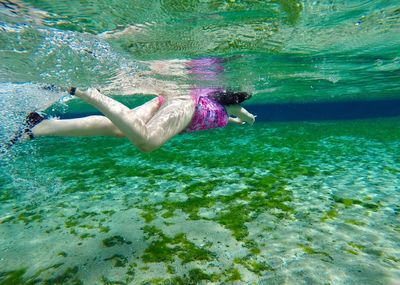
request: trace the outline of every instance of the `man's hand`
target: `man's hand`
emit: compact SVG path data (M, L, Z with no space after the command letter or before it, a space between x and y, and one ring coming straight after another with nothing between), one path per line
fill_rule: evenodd
M245 124L245 122L243 122L240 118L236 117L229 117L229 122L230 122L240 125Z

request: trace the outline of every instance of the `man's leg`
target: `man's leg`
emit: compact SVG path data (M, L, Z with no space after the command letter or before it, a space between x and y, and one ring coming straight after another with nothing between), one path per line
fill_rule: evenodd
M32 129L33 136L106 136L123 137L124 135L106 116L89 116L84 118L57 120L58 119L44 120ZM142 105L130 110L131 116L136 116L147 123L160 107L162 102L160 98L157 97Z
M123 133L107 118L103 116L90 116L86 117L73 119L65 119L59 120L55 119L45 120L43 121L32 129L32 132L35 137L42 136L109 136L122 137Z
M169 139L182 131L190 122L194 112L194 105L191 96L177 98L169 102L154 115L147 124L140 118L132 114L131 110L124 105L113 99L103 95L97 89L89 89L85 91L76 90L76 95L95 107L111 120L114 125L118 127L133 144L143 151L151 151L159 147Z

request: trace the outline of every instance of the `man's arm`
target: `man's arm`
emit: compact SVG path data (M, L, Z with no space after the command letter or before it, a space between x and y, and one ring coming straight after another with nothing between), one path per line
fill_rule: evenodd
M239 123L239 119L241 124L242 122L247 123L250 125L253 125L255 121L255 116L249 112L244 108L240 105L239 104L237 105L232 105L226 106L226 109L229 115L233 115L237 117L238 118L232 118L232 121L230 117L230 121L232 122Z

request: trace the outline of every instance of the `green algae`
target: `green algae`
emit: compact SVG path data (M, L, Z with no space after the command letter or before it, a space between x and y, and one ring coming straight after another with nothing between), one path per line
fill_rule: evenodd
M355 255L359 255L359 252L355 250L351 249L346 249L345 251L350 254Z
M153 225L147 225L142 228L146 236L149 238L156 236L162 236L164 235L162 231L158 228Z
M103 277L102 275L101 280L104 285L127 285L127 282L123 281L111 280L104 276Z
M130 241L125 240L122 236L116 235L102 240L103 245L106 247L111 247L116 245L131 244L133 243Z
M174 212L170 210L168 210L164 212L161 216L166 219L171 218L174 216Z
M386 171L392 174L400 174L400 169L394 168L389 166L385 166L384 169Z
M148 280L141 284L157 284L180 285L190 285L214 283L220 284L224 284L233 282L237 281L241 281L241 275L239 271L232 267L227 269L220 273L212 273L210 274L205 272L199 268L194 268L190 269L187 273L182 276L174 276L168 279L164 279L158 278Z
M376 203L370 203L362 201L358 199L349 198L345 198L336 196L333 196L333 198L335 201L335 202L343 205L347 208L348 208L354 205L358 205L370 210L374 211L378 211L381 207L382 206L380 202Z
M171 265L168 264L166 269L167 273L171 274L175 274L176 272L175 268Z
M183 264L193 261L208 261L212 260L216 258L216 255L212 252L206 249L197 246L193 243L187 240L185 235L183 234L179 234L174 237L173 242L175 244L181 244L175 249L179 249L177 256L178 254L178 256L181 260Z
M116 213L116 211L114 210L104 210L102 211L101 212L101 213L110 217Z
M161 278L154 278L150 279L140 284L143 285L158 285L165 284L165 279Z
M299 244L300 248L306 253L310 255L321 255L328 258L330 262L334 260L329 254L323 251L318 251L307 245L301 244Z
M254 259L254 257L250 256L248 256L241 258L237 258L239 257L234 258L234 262L235 264L239 264L243 266L248 270L260 276L265 272L268 271L272 271L276 270L274 269L264 261L260 262Z
M39 284L50 285L61 285L65 284L80 285L84 284L80 280L76 278L76 274L78 271L78 266L68 268L59 274L52 278L47 279L39 278L42 273L47 271L51 269L56 269L62 266L65 263L58 263L42 269L41 269L36 272L31 276L25 276L27 271L26 268L24 268L12 271L0 272L0 284L3 285L18 285L16 284L27 285Z
M100 215L96 212L91 212L83 211L76 217L79 219L83 219L91 217L96 217L94 216Z
M156 215L155 210L150 208L151 207L146 207L146 208L141 214L141 215L145 221L146 223L150 223L152 221L156 218Z
M253 220L261 213L267 212L281 219L290 218L291 213L294 213L294 209L286 204L292 201L291 192L285 189L287 182L272 176L266 176L256 181L247 181L248 189L237 193L230 196L221 198L220 200L225 203L232 201L236 202L240 199L246 202L238 205L229 205L226 210L219 214L214 220L225 226L227 229L231 230L234 237L238 240L243 240L248 234L248 230L245 223Z
M365 250L365 246L362 245L354 242L348 242L347 244L351 247L350 249L346 249L346 252L354 255L359 255L361 250L362 251Z
M88 229L93 229L96 227L93 225L86 224L83 224L79 225L79 228Z
M175 210L179 209L188 214L190 219L195 220L201 219L198 213L200 208L207 208L212 207L215 203L215 198L207 197L215 188L225 182L218 180L214 180L216 181L199 182L191 184L187 186L183 189L183 193L187 194L189 196L187 200L183 201L165 201L161 203L164 211L163 216L167 218L172 217Z
M183 191L189 197L184 201L172 201L166 200L157 204L162 207L162 217L167 218L172 217L175 210L179 209L188 214L190 219L196 220L200 219L199 212L200 208L209 208L213 206L218 202L226 205L226 209L210 220L216 221L230 230L235 238L242 241L248 234L248 230L245 223L250 221L257 217L257 215L266 211L281 219L288 218L295 212L293 208L288 205L292 200L292 193L285 188L287 181L272 175L268 175L258 179L251 179L245 183L249 186L245 190L237 191L230 195L209 196L216 187L222 187L226 186L226 181L220 180L215 180L191 184L185 187ZM145 206L142 216L146 222L151 222L155 217L155 204L153 207ZM310 173L302 169L297 172L293 171L296 175ZM242 204L237 203L244 200ZM258 251L254 248L254 252ZM253 176L250 173L249 177ZM274 170L278 173L280 171Z
M70 234L77 236L79 235L77 231L75 229L71 229L70 232Z
M76 274L78 273L78 268L76 265L75 267L71 267L66 269L65 271L53 278L48 279L43 282L43 284L48 285L58 285L66 284L79 285L83 285L82 281L76 278Z
M128 258L120 254L115 254L110 257L104 259L104 261L112 261L114 265L114 267L125 267L128 262Z
M134 278L136 273L135 269L137 266L137 264L135 263L130 263L128 266L128 268L126 272L127 278L126 277L127 281L127 282L131 282Z
M149 246L145 249L144 253L142 256L143 261L146 262L172 262L175 254L175 252L174 248L169 248L167 243L163 240L159 241L155 241L151 242Z
M207 208L212 207L215 203L213 199L208 199L204 197L202 197L190 196L186 201L182 202L177 202L171 203L169 204L174 204L172 208L179 209L188 214L190 219L194 220L198 220L202 218L198 214L200 208Z
M108 233L110 231L110 227L108 226L99 226L99 228L98 228L100 233Z
M76 226L80 224L79 223L77 219L73 218L70 217L64 224L65 228L71 228Z
M91 212L83 211L82 212L78 212L74 215L67 217L67 218L64 224L65 228L73 228L77 226L84 228L90 229L94 228L92 225L82 224L81 220L82 221L83 221L87 218L91 218L99 215L99 214L95 212Z
M229 268L222 274L224 275L226 279L223 281L228 282L240 281L242 277L238 269L231 267L233 268Z
M250 252L251 253L255 255L260 254L261 251L257 245L257 243L253 240L246 239L245 241L244 239L244 247L248 248Z
M295 0L273 0L272 2L280 3L281 9L285 12L287 16L286 17L287 22L291 25L295 25L298 21L300 19L301 13L303 9L303 5L301 1Z
M250 215L250 209L245 205L238 205L229 207L227 211L218 215L218 216L215 220L225 227L231 231L233 236L238 240L243 240L248 234L248 228L244 225L251 220Z
M153 239L149 245L144 251L142 258L144 262L172 262L178 256L183 264L193 261L208 261L214 259L215 255L210 251L206 249L198 247L187 239L185 234L181 233L171 237L166 236L162 231L153 226L145 226L144 229L145 234Z
M60 208L64 209L69 208L69 205L65 202L59 202L58 204L57 202L57 207Z
M267 211L279 218L283 217L288 218L290 214L294 213L294 209L287 204L292 201L292 192L286 189L287 183L286 178L278 178L281 177L285 177L282 175L280 176L266 176L262 177L258 180L253 180L249 182L250 189L254 194L251 198L249 204L254 211L261 212ZM284 214L283 216L271 210L280 210L280 212Z
M26 272L26 269L21 269L17 270L3 272L0 272L0 284L3 285L8 285L25 284L30 285L39 283L39 280L28 280L24 279L24 276Z
M9 216L7 217L1 219L3 220L0 220L0 224L8 223L14 221L15 221L15 216Z
M52 269L55 269L60 267L65 264L63 263L59 263L55 264L51 266L50 266L44 270Z
M204 272L200 269L199 268L195 268L188 271L188 279L191 281L200 281L204 280L211 281L215 281L215 274L208 274Z
M362 251L366 249L367 248L363 245L353 242L348 242L348 245L352 247Z
M83 240L84 239L93 238L97 236L94 234L85 233L83 234L82 234L78 237L81 237L79 238Z
M333 208L329 210L319 219L323 222L329 219L333 219L337 217L338 215L338 211L335 209Z
M345 223L358 226L365 226L365 223L361 221L353 219L348 219L344 220Z
M0 190L0 203L4 203L9 201L15 198L14 194L13 193L12 189L5 189L3 188L1 192ZM6 185L6 179L5 181L4 177L0 176L0 185Z
M375 256L376 257L377 257L381 258L385 256L385 252L382 250L378 248L366 247L365 246L364 253Z
M57 255L59 256L66 257L69 255L65 252L63 251L61 253L60 251Z
M208 274L202 271L202 270L198 268L194 268L190 270L189 271L189 272L183 276L175 276L169 279L163 280L159 280L160 283L151 283L150 281L150 284L159 284L178 285L192 285L201 284L200 282L208 281L210 282L214 282L218 280L220 276L217 274Z
M26 225L27 225L33 222L42 222L44 218L43 219L43 215L44 211L42 210L38 213L34 211L24 211L24 212L19 214L16 218L16 220L22 222Z
M398 258L394 256L387 256L385 260L396 263L400 263L400 258Z
M339 213L338 212L338 208L345 209L350 208L356 205L372 211L378 211L381 207L382 206L380 202L376 203L367 202L371 200L371 198L367 196L364 200L364 201L357 199L340 197L338 196L333 196L333 200L337 203L331 207L331 209L326 212L320 219L323 222L329 219L333 219L337 217ZM361 226L365 225L365 223L357 220L355 219L347 219L343 222L354 225Z

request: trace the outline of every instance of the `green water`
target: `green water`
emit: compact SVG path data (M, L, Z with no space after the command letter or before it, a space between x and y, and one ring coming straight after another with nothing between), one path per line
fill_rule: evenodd
M396 284L400 279L400 150L399 118L327 122L256 123L253 127L228 126L224 129L180 135L152 154L141 153L124 140L113 138L41 138L19 144L0 158L0 284ZM40 84L95 86L103 88L112 82L121 71L135 73L145 70L148 61L216 57L228 59L223 65L224 71L210 81L183 76L155 75L156 79L172 81L181 89L185 84L214 85L253 90L255 94L249 104L288 102L320 102L399 98L400 60L400 11L397 1L161 1L67 1L17 1L12 11L0 5L0 97L1 141L5 139L29 110L54 101L60 95L39 91ZM67 103L59 102L51 108L53 113L84 112L90 110L76 99ZM102 40L98 34L134 26L135 32L117 39ZM137 104L147 99L141 97L126 100ZM115 89L108 94L118 96L120 91Z

